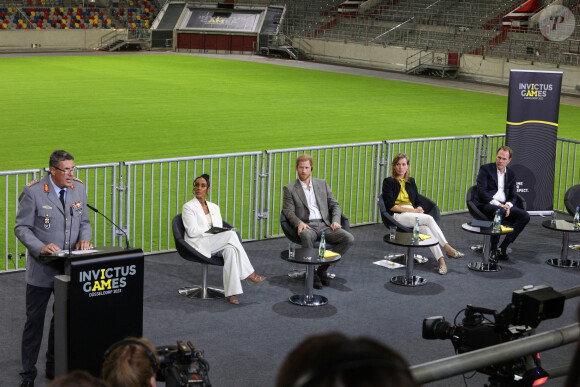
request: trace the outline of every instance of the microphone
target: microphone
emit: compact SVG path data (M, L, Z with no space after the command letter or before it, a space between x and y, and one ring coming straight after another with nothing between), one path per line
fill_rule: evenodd
M129 249L129 239L127 233L115 223L111 220L105 215L100 212L99 210L92 206L88 204L86 206L96 213L102 216L114 226L119 230L122 232L126 239L125 249Z
M72 252L71 237L72 233L73 215L73 208L74 207L70 206L70 218L71 218L69 234L69 257L72 256Z

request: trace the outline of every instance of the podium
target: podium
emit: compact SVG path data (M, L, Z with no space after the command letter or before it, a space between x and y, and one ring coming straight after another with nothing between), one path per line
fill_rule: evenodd
M55 331L55 376L74 370L85 370L100 378L104 352L110 345L128 336L141 337L143 328L143 299L144 259L143 250L134 248L126 249L119 247L95 247L96 252L88 254L64 257L65 274L55 277L54 286L55 296L54 309Z

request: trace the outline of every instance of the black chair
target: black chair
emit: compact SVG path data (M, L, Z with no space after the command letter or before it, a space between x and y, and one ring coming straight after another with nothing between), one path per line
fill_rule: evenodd
M386 228L388 229L392 226L396 226L398 231L403 232L412 233L414 229L403 225L397 221L395 219L387 210L384 200L380 193L377 199L377 203L380 213L382 221ZM440 210L435 202L423 195L419 194L418 196L418 200L425 213L433 217L433 218L438 224L440 220ZM399 261L404 260L406 263L406 258L405 254L391 254L386 257L392 261ZM428 259L416 253L414 257L416 263L424 263L428 261Z
M576 208L580 206L580 183L569 188L566 192L564 196L564 202L567 212L573 217L575 214ZM575 245L569 245L569 247L575 250L580 250L580 244Z
M290 223L281 210L280 217L280 224L284 234L291 242L301 245L301 240L293 226ZM344 230L349 231L350 229L350 222L348 218L341 212L341 225ZM289 277L294 278L304 277L306 272L305 270L291 270L288 274ZM335 246L327 242L325 247L330 250ZM319 240L314 243L314 247L317 248L319 247ZM327 273L330 278L334 278L335 275L331 273Z
M217 287L208 287L207 280L208 269L209 265L224 266L224 261L220 254L212 254L209 259L195 249L184 240L185 230L182 219L182 214L177 214L172 221L172 228L176 249L181 257L189 261L200 263L202 266L202 284L197 286L187 287L183 287L178 290L180 294L189 298L212 299L225 297L223 288ZM233 227L226 222L223 222L223 227Z
M569 188L566 192L564 196L564 202L566 209L571 216L574 216L577 207L580 207L580 183Z
M480 211L473 201L473 197L477 186L475 185L468 189L466 196L466 203L469 212L472 217L477 220L491 221L494 220L488 217L482 212ZM521 195L517 194L516 197L516 203L514 203L517 207L526 210L527 208L527 204L525 200ZM475 245L470 248L475 251L483 252L483 245ZM508 248L508 253L512 250Z

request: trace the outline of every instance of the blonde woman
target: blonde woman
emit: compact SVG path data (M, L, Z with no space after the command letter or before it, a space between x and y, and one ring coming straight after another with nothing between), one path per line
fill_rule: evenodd
M414 226L415 218L418 218L420 231L421 233L435 237L439 240L439 244L444 248L447 256L453 258L460 258L465 255L451 247L435 220L430 215L425 214L418 200L419 196L418 190L415 181L410 175L409 169L410 165L410 159L403 153L399 153L394 157L391 167L391 176L387 178L383 181L382 195L387 211L393 216L395 220L405 226L410 227ZM444 257L441 249L439 245L429 247L432 253L439 263L438 273L442 275L447 274L447 269Z

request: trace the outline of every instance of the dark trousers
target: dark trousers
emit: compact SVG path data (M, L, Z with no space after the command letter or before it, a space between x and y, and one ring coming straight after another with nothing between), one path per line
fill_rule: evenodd
M325 241L328 243L333 245L332 251L336 252L343 256L346 252L354 243L354 237L347 231L341 228L339 229L333 230L322 221L310 221L308 224L312 229L304 229L300 235L301 243L302 247L309 248L313 247L314 243L319 239L323 230L325 233Z
M39 287L27 284L26 293L26 321L22 337L21 353L22 367L20 374L23 381L32 381L36 378L37 372L36 364L42 341L46 309L54 289L50 288ZM54 367L54 309L51 321L48 342L48 349L46 355L47 366Z
M504 209L498 206L490 204L485 204L478 207L490 220L493 220L496 210L499 209L502 220L502 224L506 224L513 227L514 231L506 235L501 247L504 251L509 244L514 242L517 237L529 222L530 218L529 214L524 210L514 206L510 210L509 216L505 216L506 212ZM499 235L492 235L490 239L491 243L491 248L493 249L497 248L500 237Z

